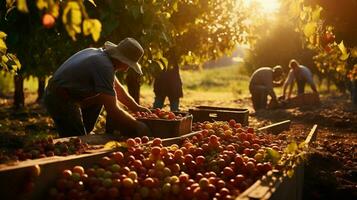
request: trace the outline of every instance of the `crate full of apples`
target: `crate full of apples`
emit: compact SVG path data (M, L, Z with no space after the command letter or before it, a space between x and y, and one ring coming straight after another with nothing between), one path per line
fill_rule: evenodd
M154 109L151 113L147 112L137 112L132 114L136 119L143 122L150 128L152 136L157 137L165 138L174 137L186 134L192 132L192 120L193 118L191 114L183 112L173 112L165 111L161 109Z

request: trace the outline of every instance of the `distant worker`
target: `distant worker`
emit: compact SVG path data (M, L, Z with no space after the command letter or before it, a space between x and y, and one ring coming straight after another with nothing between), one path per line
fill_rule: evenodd
M282 98L285 99L286 97L286 90L289 85L291 85L290 86L287 98L289 99L294 86L294 81L296 81L297 85L297 95L299 95L304 94L305 84L308 83L311 87L314 93L318 93L316 87L315 83L314 83L312 74L310 70L306 67L302 65L301 65L294 59L293 59L289 62L289 66L290 70L285 82L284 81L283 90L283 94Z
M162 108L164 104L166 97L168 97L170 104L170 110L173 111L179 111L179 106L180 98L183 97L182 84L182 83L179 71L179 67L177 65L170 69L166 69L159 73L157 77L155 78L154 87L155 98L153 106L155 108Z
M114 74L118 72L122 73L127 71L129 67L141 75L142 73L141 67L138 62L143 55L144 51L140 44L134 39L130 38L126 38L117 45L110 42L106 42L103 48L87 48L74 54L59 67L49 82L45 92L44 103L49 113L53 119L60 136L61 137L75 136L89 134L93 129L101 111L104 105L108 117L113 120L116 129L133 136L140 135L147 135L149 131L148 127L143 123L137 120L119 106L119 101L132 111L145 111L150 112L149 109L138 104L134 100L125 90Z
M273 69L269 67L262 67L256 70L252 75L250 79L249 88L251 95L253 106L256 111L267 108L268 94L271 98L271 103L276 104L277 104L277 98L273 88L274 87L280 86L282 83L282 76L283 72L282 67L278 65L273 68Z

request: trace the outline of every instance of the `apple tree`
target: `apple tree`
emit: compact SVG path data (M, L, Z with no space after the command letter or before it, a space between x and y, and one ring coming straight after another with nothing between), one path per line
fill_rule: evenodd
M103 24L103 28L101 40L104 42L106 40L119 41L125 37L133 37L139 40L145 49L145 53L142 62L144 74L142 81L151 82L157 72L164 68L169 68L175 66L193 66L197 68L206 61L216 59L225 54L229 54L235 49L237 44L245 41L242 33L248 30L248 27L242 22L247 18L244 9L240 9L241 1L231 0L218 0L214 1L200 0L189 1L185 0L181 1L177 0L163 1L144 1L140 0L134 1L127 0L117 1L106 0L106 1L97 2L98 7L95 11L99 14L99 18ZM129 73L129 79L135 83L128 83L134 89L128 88L131 94L138 97L140 85L136 73ZM105 23L110 23L110 26Z
M23 66L14 77L15 86L14 103L15 107L20 107L24 105L23 82L23 78L31 75L39 77L39 98L43 92L45 77L51 74L60 63L64 61L63 58L68 56L89 43L87 42L76 43L70 42L77 40L79 34L83 33L82 39L85 36L91 36L94 41L99 40L101 29L101 24L99 20L89 18L85 4L86 1L92 4L87 6L95 7L94 0L83 1L79 0L64 1L56 0L39 0L35 1L17 0L9 0L0 2L0 30L4 31L8 34L7 43L9 50L15 53Z
M319 72L333 81L342 91L347 82L351 81L355 82L356 78L355 72L357 67L356 63L357 51L356 46L357 42L355 37L356 33L354 20L357 17L355 11L357 6L354 0L341 1L333 0L329 1L311 0L299 0L297 1L285 1L284 7L285 5L286 16L289 16L289 19L294 22L297 29L301 35L305 45L315 52L314 60Z

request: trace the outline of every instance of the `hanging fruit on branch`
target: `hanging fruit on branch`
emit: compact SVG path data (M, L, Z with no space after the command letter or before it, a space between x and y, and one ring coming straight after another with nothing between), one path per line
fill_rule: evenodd
M330 31L326 31L323 36L322 39L322 40L325 44L329 44L335 41L335 35Z
M55 23L55 19L54 16L50 15L52 14L47 14L47 13L43 15L42 19L42 23L44 27L49 29L53 27Z

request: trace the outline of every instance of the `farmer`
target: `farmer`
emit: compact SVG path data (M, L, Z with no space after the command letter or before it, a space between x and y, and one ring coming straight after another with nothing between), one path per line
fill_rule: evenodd
M115 75L116 71L122 73L131 68L141 75L142 75L141 67L138 63L144 52L140 44L134 39L130 38L126 38L116 45L108 41L104 43L104 48L87 48L78 52L73 55L60 66L49 81L45 94L44 101L46 108L53 119L61 137L75 136L89 134L93 129L103 106L107 113L107 117L111 118L114 122L116 129L124 133L133 134L129 136L146 135L150 132L148 128L144 123L138 121L120 107L118 102L120 102L132 111L143 111L150 112L148 109L136 103L117 79Z
M179 102L181 97L183 97L182 84L181 77L180 79L179 69L177 65L171 69L166 69L159 73L159 75L155 78L154 87L155 99L153 105L154 108L162 108L164 104L165 98L168 97L170 104L170 110L173 111L179 111Z
M250 79L249 88L251 95L253 106L256 111L263 109L266 109L267 105L267 95L271 96L271 103L273 104L277 104L277 98L275 93L273 89L273 87L280 86L281 84L281 77L283 72L282 67L278 65L273 68L273 69L269 67L262 67L256 70L252 75Z
M290 70L288 76L285 81L283 87L283 94L282 98L285 99L286 97L286 90L289 85L290 85L289 92L287 97L289 100L294 84L294 80L296 81L298 90L298 95L304 94L304 92L305 84L308 83L311 87L314 93L318 93L316 87L315 83L314 83L312 74L310 70L306 67L302 65L301 65L294 59L293 59L289 62L289 66Z

